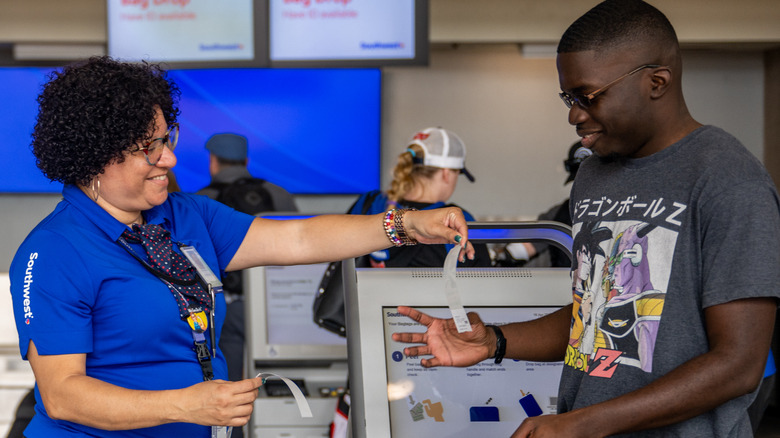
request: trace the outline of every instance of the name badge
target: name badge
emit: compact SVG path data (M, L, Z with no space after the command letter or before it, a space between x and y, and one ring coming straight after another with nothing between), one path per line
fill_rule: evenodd
M232 427L224 426L212 426L211 431L212 431L211 436L213 438L229 438L231 435Z
M192 263L201 279L210 285L215 291L219 291L223 284L222 284L220 280L213 272L205 262L193 246L183 245L179 247L180 249L187 259Z

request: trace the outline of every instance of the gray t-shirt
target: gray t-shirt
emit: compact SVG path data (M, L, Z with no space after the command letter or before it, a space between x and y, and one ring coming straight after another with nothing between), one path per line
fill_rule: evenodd
M677 143L646 158L609 161L593 156L582 163L572 189L571 206L573 225L575 266L572 274L574 304L571 333L561 382L558 410L562 413L608 400L645 386L708 349L703 308L748 297L780 297L780 205L774 184L761 164L733 137L717 127L705 126L696 130ZM754 398L754 393L730 401L705 414L665 428L634 433L630 436L731 437L753 436L746 409Z

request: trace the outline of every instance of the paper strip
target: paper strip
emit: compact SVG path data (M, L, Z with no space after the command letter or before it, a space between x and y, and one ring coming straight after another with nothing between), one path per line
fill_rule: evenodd
M276 377L280 379L288 386L294 397L298 406L301 417L306 418L314 417L309 405L300 389L292 380L277 374L266 372L261 372L255 377L260 377L264 379L271 377Z
M464 308L457 288L456 279L456 268L461 247L460 245L455 245L449 252L445 260L443 270L443 274L445 281L445 294L447 301L450 310L457 329L459 333L468 332L472 331L471 326Z

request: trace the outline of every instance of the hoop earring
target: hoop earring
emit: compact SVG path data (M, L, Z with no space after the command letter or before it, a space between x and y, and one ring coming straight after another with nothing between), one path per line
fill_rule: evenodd
M95 177L92 181L90 187L93 194L93 199L96 203L97 202L100 192L100 184L99 177Z

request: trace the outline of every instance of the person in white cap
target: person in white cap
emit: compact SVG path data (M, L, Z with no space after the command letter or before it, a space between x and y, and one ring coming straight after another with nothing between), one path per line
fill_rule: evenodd
M466 146L459 136L453 132L439 127L430 127L414 133L406 148L398 157L398 161L392 172L393 178L388 191L375 190L362 195L350 209L349 214L372 214L390 208L411 208L422 210L456 205L448 202L455 190L461 173L472 183L475 179L465 166ZM370 254L372 265L376 267L403 267L442 266L449 247L445 245L436 245L426 248L396 247ZM476 255L473 260L467 260L462 266L491 266L491 259L486 245L475 245ZM467 221L474 221L474 217L463 209Z
M465 166L466 148L462 140L453 132L442 128L430 127L415 133L404 151L398 157L398 161L392 172L393 178L388 191L375 190L361 195L348 211L349 214L361 215L378 213L390 209L407 209L426 210L455 205L447 202L454 192L461 173L472 183L475 179ZM397 246L373 252L368 256L356 258L356 267L442 267L452 244L419 246ZM334 294L344 294L337 285L342 283L334 278L340 274L339 266L331 263L320 286L320 295L327 294L318 298L323 301L338 301ZM337 406L333 424L333 437L341 438L346 436L347 422L350 407L348 397L342 395ZM457 265L465 267L487 267L493 264L486 244L474 244L475 253L473 258L466 258ZM473 217L467 210L461 209L467 221L475 221ZM321 325L322 327L335 332L332 327Z

